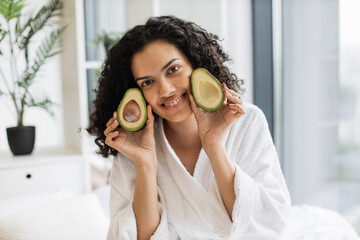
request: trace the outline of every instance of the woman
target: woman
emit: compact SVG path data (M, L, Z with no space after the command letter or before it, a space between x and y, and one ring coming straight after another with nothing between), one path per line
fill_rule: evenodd
M248 103L243 104L237 92L241 90L236 77L224 64L229 59L218 44L218 37L209 33L195 24L170 16L150 18L145 25L139 25L128 31L116 45L110 50L101 75L94 111L91 116L91 124L88 131L97 137L96 141L103 156L115 155L110 180L111 189L110 204L111 220L108 235L110 239L277 239L286 224L286 218L290 205L290 199L264 115L257 107ZM222 83L225 95L223 106L215 112L206 112L197 107L191 94L190 78L193 68L204 67ZM145 128L137 132L129 132L120 128L116 118L116 109L126 90L134 86L141 90L148 105L148 117Z

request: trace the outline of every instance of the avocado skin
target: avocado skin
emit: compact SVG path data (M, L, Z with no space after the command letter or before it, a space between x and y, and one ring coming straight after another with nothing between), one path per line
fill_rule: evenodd
M203 68L197 68L195 69L194 69L191 75L191 86L192 94L197 105L202 109L206 111L212 112L218 110L223 104L225 97L222 86L218 79L213 76L207 69ZM197 80L195 79L194 75L196 72L197 71L202 71L204 72L218 84L222 91L221 92L221 99L216 107L210 108L207 107L201 104L199 100L198 101L197 96L195 93L195 85Z
M137 131L143 128L146 122L148 113L147 110L146 103L143 96L141 91L137 88L129 88L125 93L123 97L118 106L117 111L117 120L121 127L128 131L133 132ZM144 117L141 124L136 127L137 128L130 128L126 126L126 124L121 121L121 117L120 117L122 113L121 110L121 106L125 103L127 95L132 91L136 91L139 95L141 100L141 102L135 101L139 104L143 104L144 108L143 108L145 112L144 113ZM129 99L132 100L132 99L133 98Z

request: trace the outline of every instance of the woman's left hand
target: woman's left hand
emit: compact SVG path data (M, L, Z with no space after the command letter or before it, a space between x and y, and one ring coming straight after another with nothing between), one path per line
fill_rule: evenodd
M227 132L235 121L241 117L245 113L241 107L242 103L238 93L228 88L225 83L222 84L224 91L225 97L223 105L216 111L212 112L208 112L203 110L199 108L194 100L192 95L190 95L191 107L195 115L197 121L199 134L204 148L213 146L219 143L221 143Z

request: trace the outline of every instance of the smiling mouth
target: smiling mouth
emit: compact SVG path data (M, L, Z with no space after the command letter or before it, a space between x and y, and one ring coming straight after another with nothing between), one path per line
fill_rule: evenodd
M162 105L162 106L171 107L177 105L182 99L186 94L186 93L180 96L180 97L169 103L163 104Z

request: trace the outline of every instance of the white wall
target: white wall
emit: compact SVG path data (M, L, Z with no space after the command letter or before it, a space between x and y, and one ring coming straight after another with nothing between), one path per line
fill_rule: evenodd
M226 21L225 42L226 43L225 48L230 56L233 60L233 62L230 66L232 70L239 78L244 79L245 83L244 86L246 90L243 100L253 103L253 49L252 26L252 0L228 0L227 9L223 16L227 17Z

